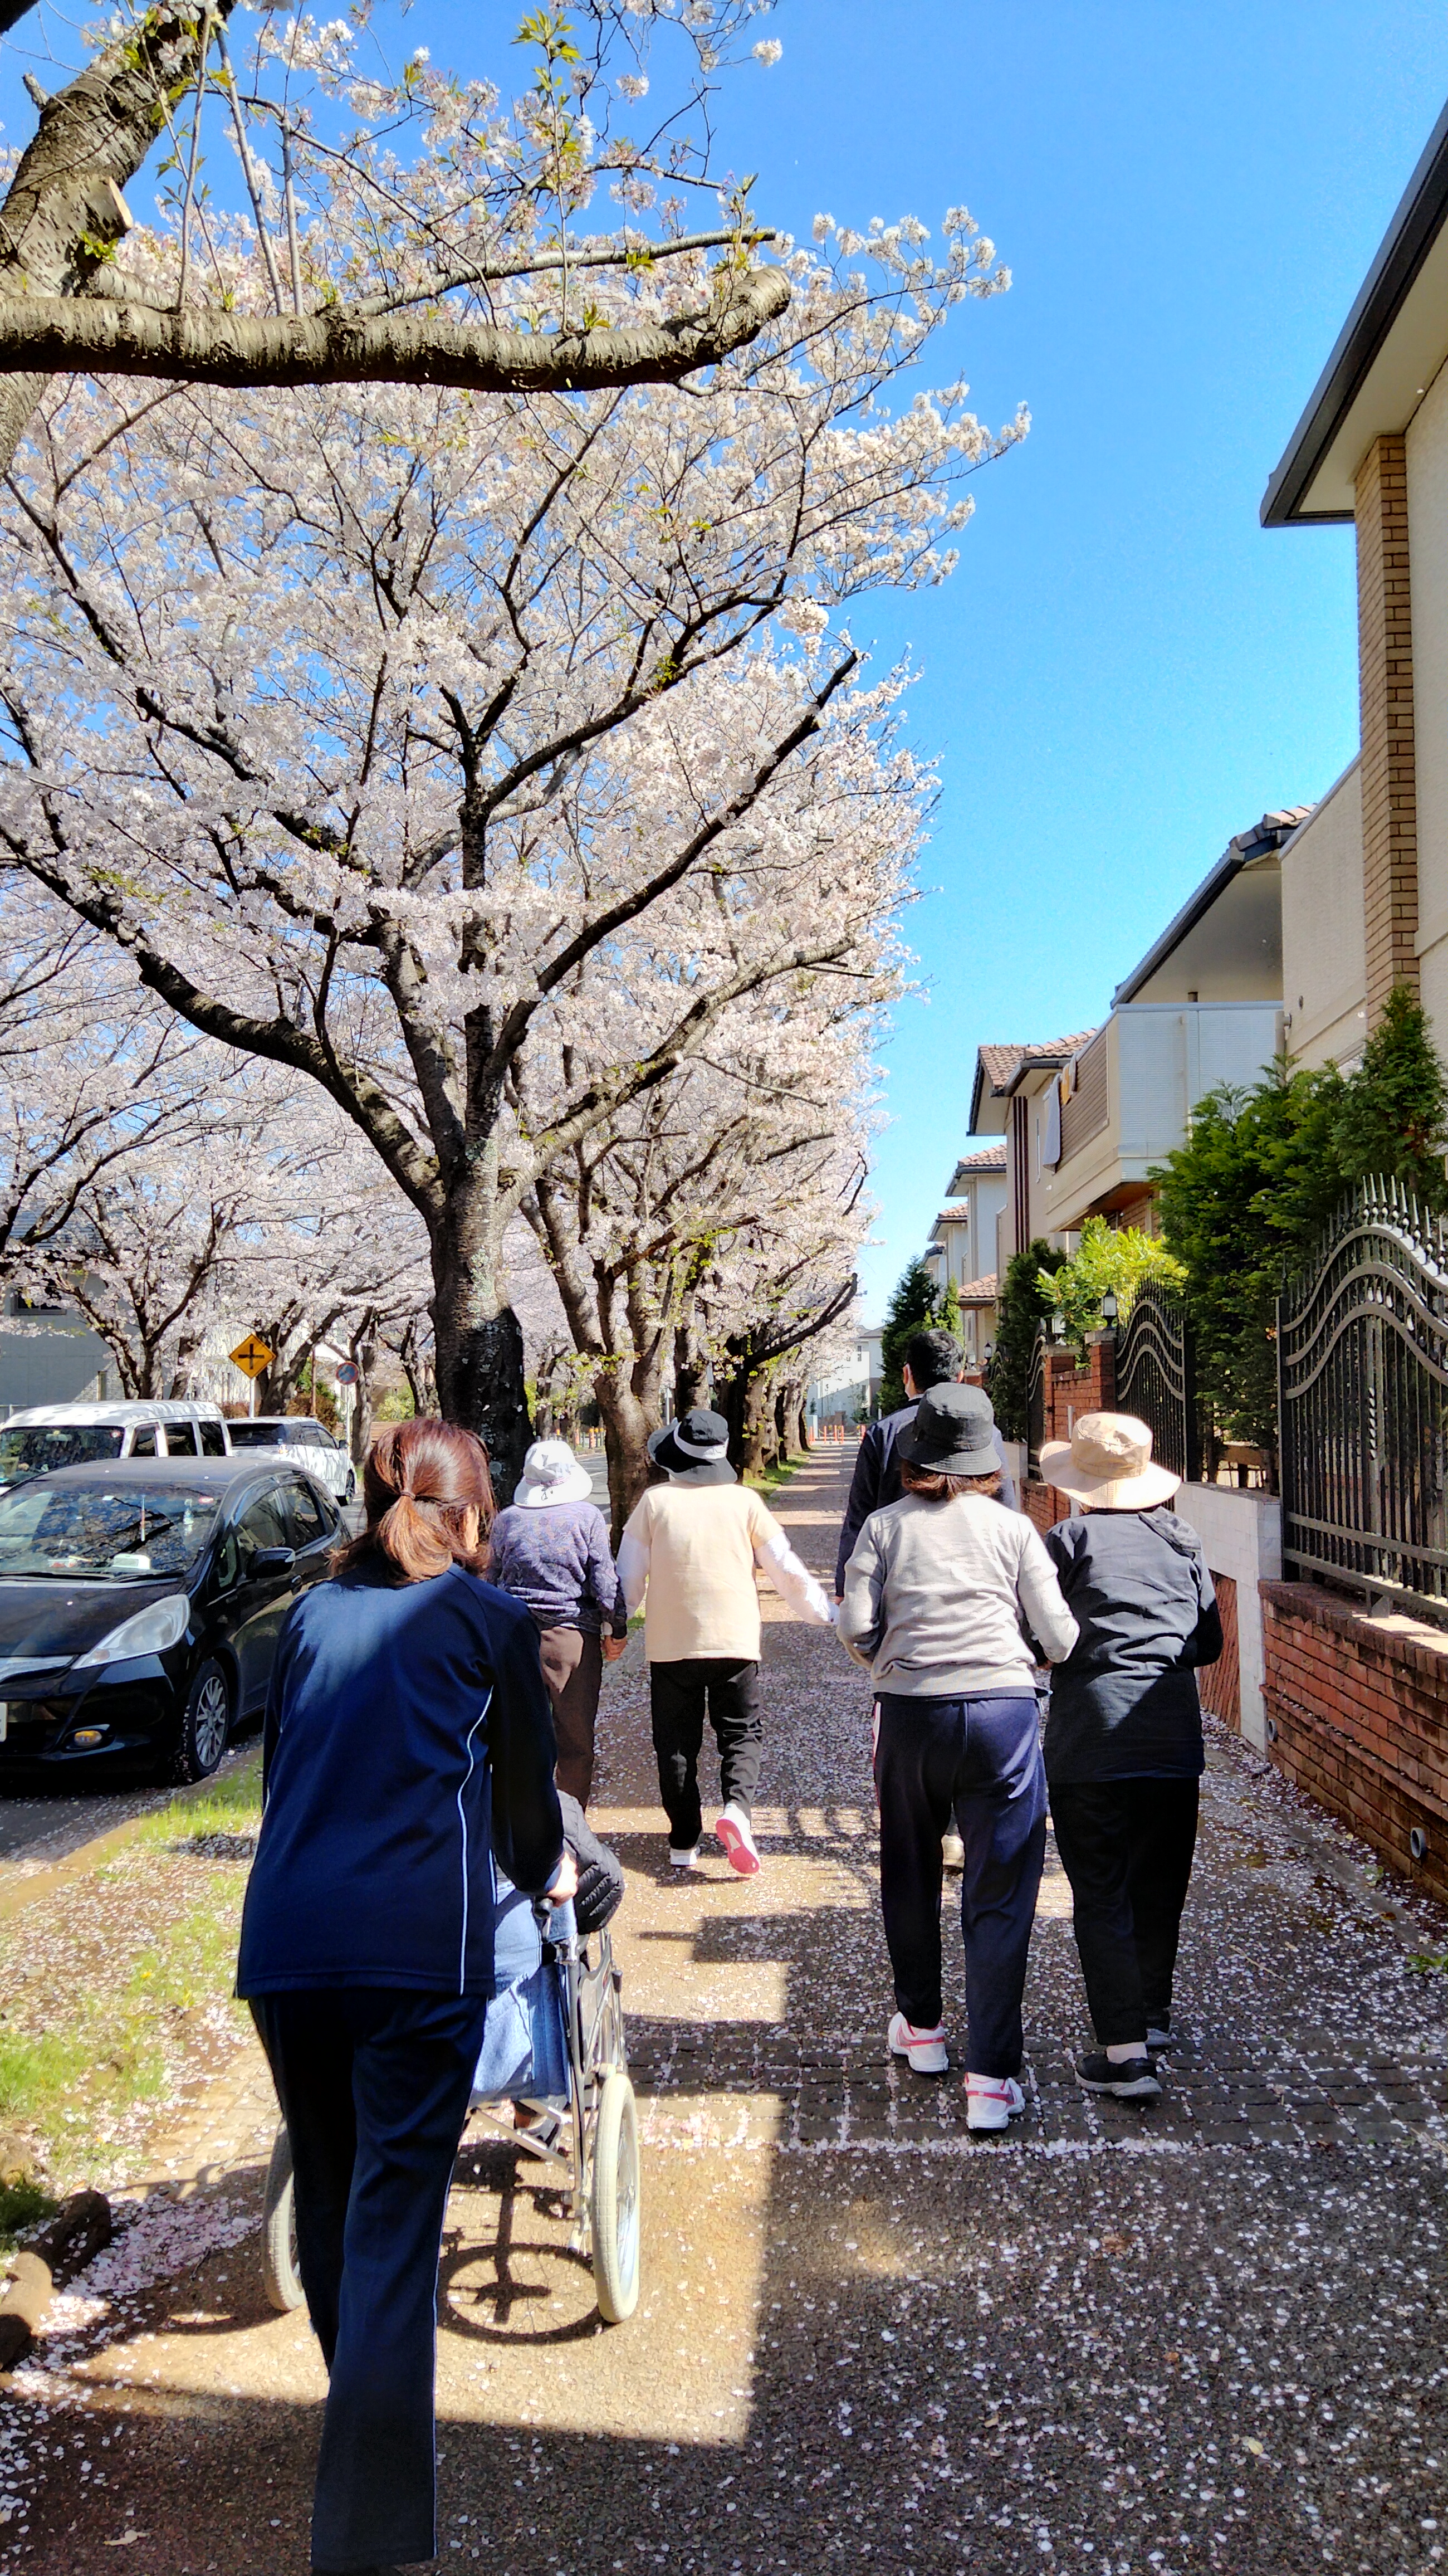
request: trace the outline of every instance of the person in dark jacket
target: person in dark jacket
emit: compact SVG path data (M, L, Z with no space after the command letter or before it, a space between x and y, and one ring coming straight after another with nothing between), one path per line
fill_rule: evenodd
M1077 2075L1086 2089L1128 2099L1149 2099L1161 2091L1155 2064L1170 2048L1173 1975L1195 1844L1204 1749L1196 1668L1218 1660L1224 1640L1212 1582L1196 1532L1167 1507L1182 1480L1151 1462L1151 1430L1133 1416L1103 1413L1081 1416L1069 1442L1048 1443L1041 1449L1042 1478L1082 1506L1082 1514L1052 1528L1045 1541L1080 1636L1074 1650L1053 1672L1044 1751L1056 1845L1072 1888L1075 1931L1098 2048L1078 2061Z
M899 1436L913 1424L919 1400L931 1387L961 1378L964 1350L952 1334L940 1328L926 1328L913 1335L906 1346L902 1374L908 1404L867 1427L860 1442L837 1551L835 1598L843 1601L846 1569L863 1525L871 1514L900 1500L902 1491ZM994 1443L1001 1480L999 1499L1012 1509L1016 1508L1016 1487L1008 1472L1004 1449L997 1434Z
M336 1557L333 1577L293 1603L279 1641L264 1724L264 1816L243 1914L237 1992L249 2001L273 2073L293 2155L299 2263L310 2313L330 2374L314 2500L312 2565L353 2575L434 2556L434 2386L437 2265L446 2200L493 1987L493 1856L524 1893L571 1896L576 1884L554 1783L555 1738L530 1612L483 1580L493 1503L485 1452L468 1432L424 1419L383 1432L364 1466L367 1529Z
M914 1424L920 1399L933 1387L960 1380L965 1356L958 1340L943 1328L925 1328L915 1333L907 1343L901 1372L908 1404L867 1427L859 1447L837 1551L835 1598L844 1601L846 1571L861 1530L871 1514L900 1501L903 1490L899 1442ZM993 1445L999 1471L997 1497L1008 1509L1016 1509L1017 1494L999 1435L993 1428ZM952 1828L942 1839L944 1866L957 1870L964 1868L965 1848L961 1835Z

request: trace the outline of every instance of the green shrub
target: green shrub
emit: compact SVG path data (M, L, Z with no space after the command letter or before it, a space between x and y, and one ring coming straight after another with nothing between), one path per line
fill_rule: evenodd
M988 1390L999 1429L1005 1437L1023 1442L1028 1436L1028 1398L1031 1355L1038 1323L1055 1308L1054 1277L1064 1265L1066 1256L1039 1237L1009 1261L999 1295L996 1339L988 1376Z
M1136 1228L1113 1229L1103 1216L1086 1219L1076 1253L1060 1267L1039 1274L1041 1292L1064 1317L1068 1338L1084 1349L1086 1334L1103 1327L1102 1298L1112 1291L1118 1300L1117 1323L1125 1323L1138 1289L1147 1281L1178 1292L1186 1285L1186 1267L1164 1244Z

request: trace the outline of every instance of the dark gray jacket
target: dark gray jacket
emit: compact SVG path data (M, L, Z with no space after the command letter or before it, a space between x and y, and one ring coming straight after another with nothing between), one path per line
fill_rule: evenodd
M1065 1601L1081 1632L1073 1652L1053 1673L1044 1748L1048 1782L1070 1783L1137 1777L1197 1777L1205 1767L1196 1668L1219 1659L1224 1637L1211 1578L1196 1533L1169 1509L1146 1511L1098 1511L1058 1524L1045 1537Z

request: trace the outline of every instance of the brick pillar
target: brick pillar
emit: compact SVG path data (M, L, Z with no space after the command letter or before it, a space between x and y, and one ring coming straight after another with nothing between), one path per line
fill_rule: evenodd
M1374 1025L1395 982L1417 989L1418 882L1411 605L1405 439L1394 433L1376 439L1356 477L1356 505L1361 715L1361 763L1367 1010L1369 1028Z
M1111 1412L1116 1410L1116 1389L1115 1366L1116 1344L1114 1331L1104 1330L1087 1337L1087 1389L1077 1400L1076 1413L1100 1411Z

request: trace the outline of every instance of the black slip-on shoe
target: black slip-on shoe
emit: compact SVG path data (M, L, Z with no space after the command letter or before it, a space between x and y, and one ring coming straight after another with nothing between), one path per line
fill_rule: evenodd
M1123 2061L1112 2061L1102 2050L1088 2053L1076 2062L1077 2079L1087 2091L1126 2100L1147 2100L1159 2097L1162 2087L1146 2054Z

